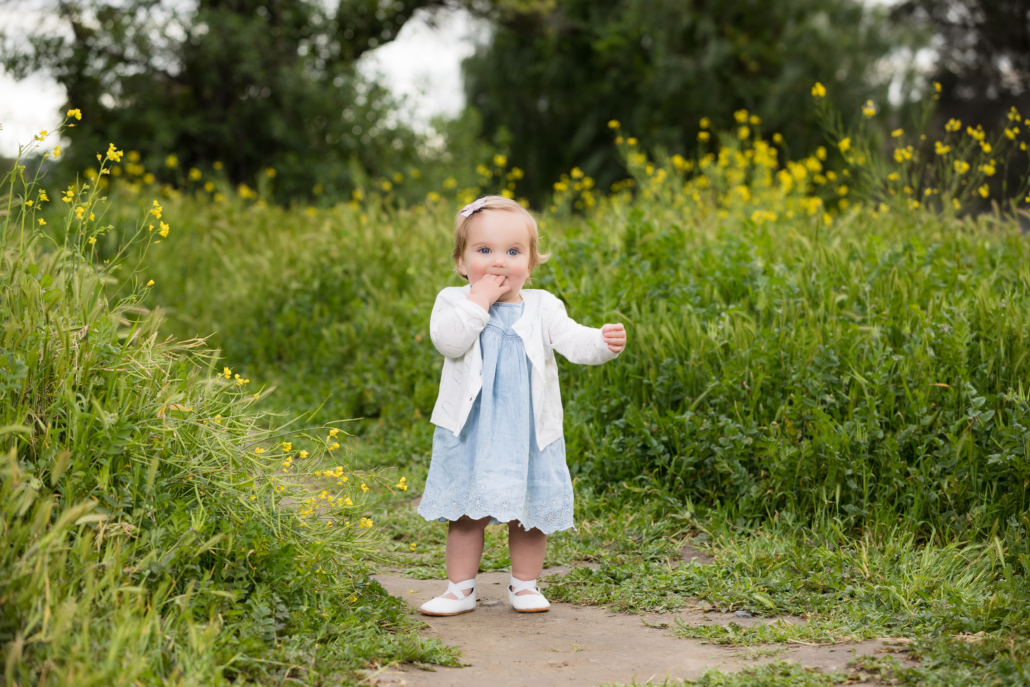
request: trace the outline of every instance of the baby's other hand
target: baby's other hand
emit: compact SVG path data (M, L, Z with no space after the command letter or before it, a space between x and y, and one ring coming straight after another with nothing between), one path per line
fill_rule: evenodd
M602 326L601 331L605 342L611 352L619 353L625 349L627 340L626 332L624 326L620 323L615 324L606 324Z

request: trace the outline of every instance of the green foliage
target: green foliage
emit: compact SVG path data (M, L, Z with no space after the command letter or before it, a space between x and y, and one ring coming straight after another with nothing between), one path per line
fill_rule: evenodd
M1012 105L1030 111L1030 97L1014 75L1030 72L1030 52L1026 48L1030 35L1030 23L1026 19L1025 6L1017 0L964 0L960 1L906 0L892 8L892 15L899 20L912 23L933 34L941 45L965 45L963 51L948 51L934 66L932 77L942 85L939 106L940 124L952 117L980 122L993 129L1008 125L1004 118Z
M385 89L354 74L353 62L365 51L393 38L415 10L435 2L419 0L381 4L370 0L344 0L331 9L317 2L284 2L276 0L203 1L190 6L156 0L133 0L127 3L89 0L57 3L47 10L53 21L68 28L67 34L54 31L52 24L30 36L3 34L1 60L16 77L41 69L49 71L68 91L68 106L84 113L65 165L70 176L95 164L94 153L113 141L128 150L140 151L143 157L125 171L147 169L163 182L182 185L193 167L208 173L218 162L231 184L252 183L269 166L276 168L275 196L284 199L348 191L361 183L364 174L392 173L415 164L417 136L396 121L397 104ZM174 154L175 165L165 162Z
M702 546L715 558L710 564L672 566L631 556L602 560L599 569L577 568L564 577L552 580L548 589L550 598L574 602L607 605L628 610L667 611L680 609L688 596L706 601L712 612L731 613L742 609L765 620L748 625L676 624L677 635L730 644L755 644L801 640L820 643L879 637L940 636L960 633L1027 634L1030 621L1023 604L1029 569L1009 566L1001 541L979 544L952 542L918 544L912 535L897 529L867 532L861 540L842 536L837 523L825 522L810 530L783 519L760 531L748 531L712 524L712 539ZM805 617L808 623L774 622L784 616Z
M143 308L136 275L116 251L108 261L94 260L92 238L111 236L95 187L73 191L58 241L40 231L24 200L40 198L38 183L18 168L6 181L0 245L0 443L0 638L8 683L43 685L128 684L221 684L283 678L302 669L309 684L337 684L371 659L453 662L453 653L416 635L405 606L368 578L364 562L378 548L378 536L366 519L386 479L340 466L331 471L318 470L339 447L328 439L257 410L245 378L210 371L216 359L200 340L159 340L160 315ZM339 496L335 506L299 509L302 499L332 501L327 489ZM137 219L135 238L152 237ZM366 495L363 481L377 488Z
M1027 506L1027 367L1028 243L1018 230L985 216L975 222L922 213L846 213L831 227L798 219L761 223L712 211L682 215L660 199L641 198L629 205L614 202L585 220L560 214L542 216L545 245L555 256L534 275L535 285L562 296L574 318L593 326L621 318L629 327L631 345L617 362L597 369L562 365L570 462L575 475L599 485L654 486L681 503L727 507L744 519L830 512L855 527L868 520L906 523L919 532L969 533L1014 528ZM272 208L204 205L183 198L166 208L177 233L147 257L146 276L156 279L154 302L168 308L174 331L212 333L234 365L247 365L248 374L284 385L295 402L306 408L325 400L342 416L378 418L403 425L428 416L434 403L440 359L428 339L427 314L439 287L460 283L449 266L451 208L433 203L400 210L375 202L306 216Z
M912 657L921 662L917 667L904 667L891 657L863 657L851 663L865 672L889 678L891 684L933 687L974 687L982 685L1006 685L1021 686L1030 683L1030 647L1024 637L959 636L930 639L914 643Z
M702 116L726 122L734 111L745 107L763 120L766 131L780 131L799 151L813 148L819 141L818 122L807 106L809 89L816 80L832 85L839 108L857 119L860 105L869 97L885 106L886 84L876 83L872 65L890 49L908 40L900 30L889 27L882 12L867 9L852 0L798 0L764 3L651 0L638 2L560 0L548 3L505 3L492 15L496 25L492 40L464 63L467 102L481 111L487 134L502 128L511 133L511 162L527 170L529 197L539 205L560 173L577 165L598 180L603 190L626 173L610 141L606 124L612 119L619 120L649 148L661 147L680 154L693 150Z

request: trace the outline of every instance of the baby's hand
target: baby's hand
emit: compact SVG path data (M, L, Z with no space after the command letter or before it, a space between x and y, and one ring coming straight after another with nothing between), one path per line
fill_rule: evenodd
M480 305L483 309L488 311L493 304L504 294L510 290L506 277L500 275L490 274L486 274L472 285L468 300Z
M624 326L620 323L616 324L606 324L602 326L601 330L605 342L611 352L619 353L625 349L627 338L626 332Z

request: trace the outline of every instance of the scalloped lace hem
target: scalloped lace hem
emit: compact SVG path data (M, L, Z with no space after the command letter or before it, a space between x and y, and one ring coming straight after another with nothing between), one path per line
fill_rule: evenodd
M539 505L525 504L524 499L519 499L523 503L513 503L513 499L506 495L500 499L485 499L477 496L465 495L440 498L427 492L424 496L417 511L426 520L443 519L449 521L456 520L463 516L479 519L489 516L498 522L503 523L518 520L526 530L537 528L546 535L562 530L575 529L571 498Z

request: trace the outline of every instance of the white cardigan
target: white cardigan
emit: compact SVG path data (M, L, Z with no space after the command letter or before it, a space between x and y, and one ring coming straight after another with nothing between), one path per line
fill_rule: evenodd
M569 317L561 300L544 290L523 289L521 294L525 304L522 316L512 327L522 340L532 368L531 389L537 444L540 450L563 436L563 413L560 395L557 364L552 351L556 350L573 363L597 365L616 358L618 354L610 351L600 330L579 325ZM479 337L489 321L489 313L467 299L471 286L445 288L438 295L431 315L430 336L438 351L445 356L438 397L431 419L432 423L459 435L483 383L483 363Z

